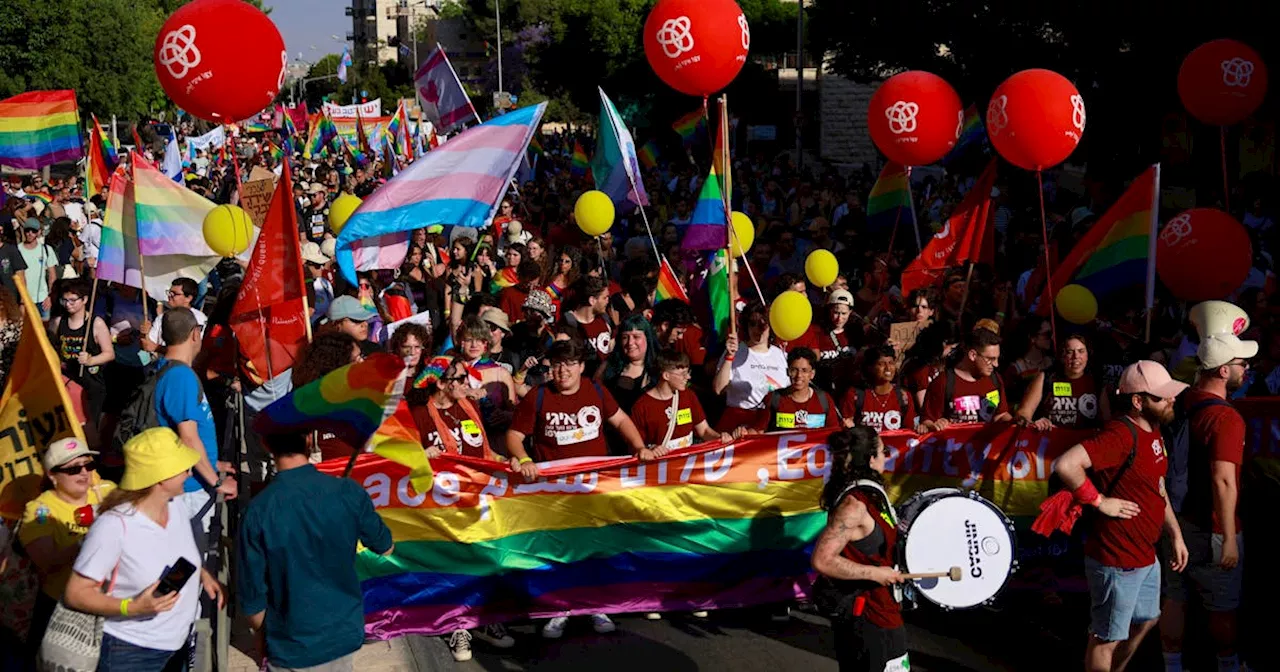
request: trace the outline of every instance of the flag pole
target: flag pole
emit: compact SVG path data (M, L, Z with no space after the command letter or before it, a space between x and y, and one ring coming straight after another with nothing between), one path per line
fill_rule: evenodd
M86 320L86 327L81 350L82 352L87 351L87 346L91 333L92 335L93 312L98 286L98 279L95 275L91 291L91 296L87 307ZM82 362L79 369L79 375L83 377L85 366Z
M1157 239L1159 227L1159 209L1161 164L1157 162L1154 166L1154 183L1151 204L1151 210L1148 246L1148 257L1146 279L1145 304L1146 311L1144 343L1150 343L1152 318L1155 290L1157 251Z
M919 224L911 184L911 176L912 168L906 165L905 169L907 178L906 182L908 197L908 201L910 205L912 220L911 224L913 231L919 254L923 254L923 248L920 235Z
M1040 212L1042 223L1042 236L1044 248L1045 276L1045 283L1048 300L1050 304L1048 307L1052 341L1054 352L1057 352L1056 321L1053 316L1053 309L1052 304L1056 297L1053 290L1053 271L1050 258L1050 244L1047 234L1047 223L1042 176L1042 171L1036 170Z
M737 276L735 258L733 254L733 242L736 237L732 221L731 198L731 170L729 151L729 136L727 106L727 94L720 94L718 142L712 145L720 145L720 162L722 175L718 176L721 181L721 196L724 208L726 231L725 261L728 281L730 333L737 338L737 317L735 308L737 301ZM704 97L704 110L706 102Z

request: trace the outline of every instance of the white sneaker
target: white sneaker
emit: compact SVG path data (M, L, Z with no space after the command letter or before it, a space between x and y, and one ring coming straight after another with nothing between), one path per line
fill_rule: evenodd
M662 620L662 614L658 612L648 612L645 616L647 620L654 621Z
M708 612L704 610L691 611L691 615L695 618L703 619L708 618Z
M563 634L569 619L567 616L558 616L549 620L544 626L542 633L542 637L550 639L559 639Z
M784 623L790 621L791 617L790 610L790 606L776 607L771 613L770 620L776 623Z
M598 634L605 634L614 632L617 629L615 624L606 614L593 614L590 616L593 628Z
M514 647L515 641L513 637L508 633L503 625L499 623L494 623L476 631L475 636L496 648L507 649Z
M470 632L464 629L460 629L453 632L449 638L448 645L456 662L465 662L472 659L471 641L472 637Z

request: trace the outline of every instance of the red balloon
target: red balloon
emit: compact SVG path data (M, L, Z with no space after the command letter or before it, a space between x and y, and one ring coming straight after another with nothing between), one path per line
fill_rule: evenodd
M1240 287L1248 275L1252 262L1252 250L1250 238L1244 227L1226 212L1210 208L1197 208L1185 211L1168 221L1160 231L1157 243L1157 270L1160 280L1180 300L1195 302L1225 298Z
M1244 44L1231 39L1219 39L1201 45L1186 56L1179 70L1177 86L1180 99L1188 112L1203 123L1222 126L1235 124L1249 117L1262 103L1267 89L1267 72L1265 64L1256 51Z
M868 125L871 136L878 149L892 161L908 166L920 166L932 164L942 159L955 145L963 129L964 113L960 98L953 88L942 78L924 71L908 71L894 76L883 82L872 96L868 113Z
M746 61L750 45L750 32L745 15L734 0L659 0L647 17L644 29L644 47L646 56L653 70L667 85L685 94L706 97L726 87L738 74Z
M994 147L1002 157L1022 169L1039 171L1060 164L1074 151L1084 131L1086 118L1084 102L1075 86L1060 74L1045 69L1030 69L1016 73L1005 80L992 95L986 114L986 129Z
M231 123L249 118L269 105L283 86L288 56L281 33L266 15L243 0L196 0L181 7L166 20L158 34L153 55L156 74L166 93L180 108L200 118L221 123Z

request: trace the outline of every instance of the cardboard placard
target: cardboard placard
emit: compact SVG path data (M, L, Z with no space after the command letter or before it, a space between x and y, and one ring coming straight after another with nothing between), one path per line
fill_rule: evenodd
M248 181L240 185L240 205L249 215L255 226L262 228L274 191L274 175L269 171L261 170L266 174L264 178L259 172L260 168L255 168Z
M893 323L890 326L889 339L895 343L897 351L897 363L900 368L907 352L914 344L925 324L915 321Z

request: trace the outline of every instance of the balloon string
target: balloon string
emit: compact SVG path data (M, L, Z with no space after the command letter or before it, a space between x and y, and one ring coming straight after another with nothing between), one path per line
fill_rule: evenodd
M1225 209L1229 214L1231 211L1228 178L1228 172L1226 148L1226 143L1225 126L1220 126L1220 143L1221 165L1223 178L1224 198Z
M1047 234L1047 223L1043 184L1041 170L1036 171L1042 229L1042 236L1044 247L1045 277L1045 284L1047 291L1047 300L1054 301L1054 295L1052 281L1052 271L1050 264L1049 240ZM1057 352L1056 327L1056 322L1054 318L1052 308L1048 312L1051 328L1051 334L1053 345L1053 352Z

